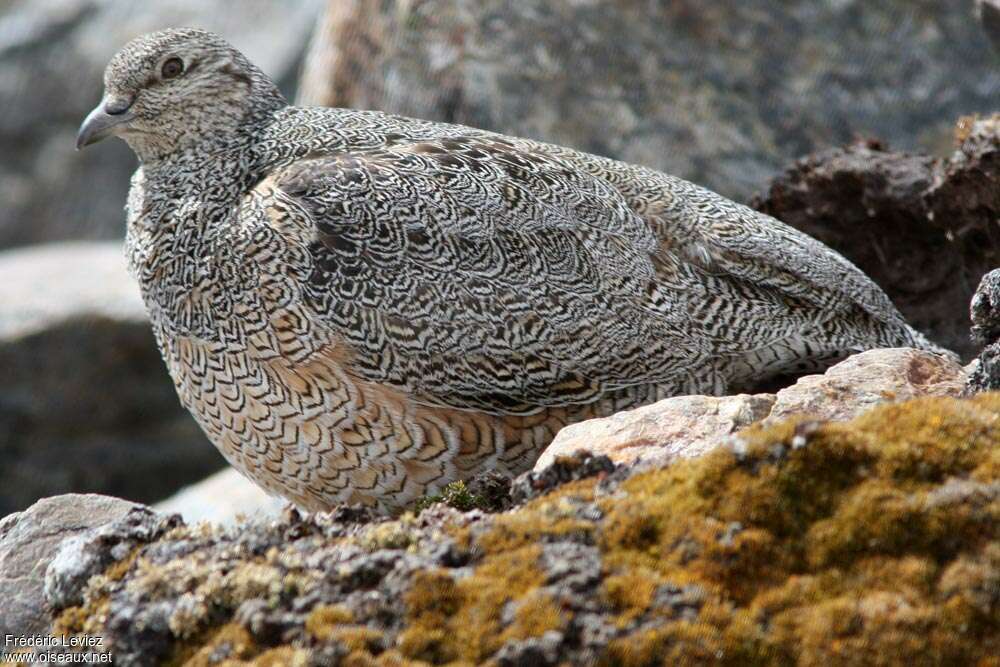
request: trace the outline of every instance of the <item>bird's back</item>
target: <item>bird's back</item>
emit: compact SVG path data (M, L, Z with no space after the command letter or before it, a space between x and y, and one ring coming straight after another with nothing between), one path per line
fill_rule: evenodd
M592 347L614 347L606 389L657 382L672 374L678 378L678 391L716 392L790 371L821 367L852 352L870 348L909 345L938 350L906 324L886 295L852 263L822 244L775 219L678 178L649 169L550 144L505 136L471 128L364 111L289 107L269 128L266 141L284 147L272 169L283 170L284 187L308 202L329 203L352 195L323 170L333 169L342 178L381 178L400 186L363 188L369 220L380 204L379 191L400 200L422 187L414 200L452 197L444 211L461 220L446 227L395 214L395 226L443 230L449 237L474 240L464 251L474 252L491 240L504 270L530 272L559 252L572 252L596 264L595 270L539 275L569 279L563 291L594 294L590 301L628 300L628 312L610 305L616 317L599 319L608 312L578 309L577 330L565 336L567 355L586 356L581 337ZM548 249L542 242L550 229L557 235L575 227L580 242L570 248ZM483 286L499 292L512 286L523 291L508 298L531 302L531 279L524 277ZM310 224L346 224L365 227L365 221L323 210ZM425 308L461 317L453 295L444 294ZM510 327L509 303L489 324ZM712 365L719 373L693 380L698 365ZM425 251L449 257L441 243ZM439 281L442 274L429 269L423 278ZM594 357L604 366L610 361L607 354ZM664 370L673 363L679 364L676 374ZM435 179L453 179L438 189ZM404 256L409 268L419 264Z

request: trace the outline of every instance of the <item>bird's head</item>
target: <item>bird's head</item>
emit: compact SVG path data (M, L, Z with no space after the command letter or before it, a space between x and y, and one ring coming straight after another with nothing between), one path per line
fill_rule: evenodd
M285 104L273 82L226 41L211 32L192 29L171 29L145 35L131 41L112 58L104 73L104 97L79 128L77 149L113 135L123 138L143 162L156 159L203 142L220 142L247 122Z

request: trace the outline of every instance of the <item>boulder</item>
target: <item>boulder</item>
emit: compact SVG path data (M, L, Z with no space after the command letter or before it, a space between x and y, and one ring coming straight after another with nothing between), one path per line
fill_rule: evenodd
M775 400L773 394L741 395L725 397L697 396L679 396L607 417L572 424L562 429L536 462L534 470L538 471L550 467L556 459L580 450L607 456L617 463L629 464L639 459L661 465L679 457L697 456L715 447L727 436L767 416Z
M488 129L553 142L660 169L744 201L791 159L827 146L849 142L856 136L879 136L904 149L936 152L949 143L950 120L962 114L994 111L1000 78L988 38L973 14L973 0L935 1L832 2L751 0L737 3L683 2L603 2L572 0L481 1L429 0L401 3L328 0L325 17L317 26L306 61L299 98L302 103L367 108Z
M123 323L148 326L148 320L137 285L127 272L124 251L121 242L68 242L0 252L0 340L15 340L43 333L57 323L91 319L111 320Z
M893 348L867 351L853 356L833 366L821 375L809 375L801 378L793 385L778 391L767 421L772 422L796 415L804 415L823 420L848 420L882 403L900 401L929 396L956 397L964 395L966 376L964 369L953 359L924 351L907 348Z
M0 110L0 145L3 154L0 171L0 248L57 240L122 238L124 231L123 206L131 172L137 167L134 156L121 141L110 141L76 154L74 137L81 122L102 96L102 72L113 54L129 40L145 32L171 27L196 26L221 32L277 80L292 95L301 55L309 29L320 8L318 0L292 0L276 3L265 0L240 1L237 8L221 0L173 0L167 3L136 0L10 0L0 3Z
M911 348L867 350L830 367L824 374L805 376L774 394L741 395L724 397L696 396L674 397L608 417L572 424L561 430L553 442L542 454L534 468L536 472L549 467L560 457L582 450L609 457L614 463L627 464L640 460L651 465L662 465L675 459L696 457L727 441L728 437L755 422L771 423L802 415L822 420L849 420L879 404L930 396L959 397L965 392L966 372L954 359Z
M0 516L27 507L41 497L68 492L102 492L144 502L156 501L224 466L223 460L179 402L156 346L135 282L127 275L120 242L55 244L0 253L0 366L3 370L0 404Z
M846 256L885 290L908 321L938 343L969 358L978 350L970 340L966 307L982 275L1000 264L1000 233L996 224L1000 211L1000 116L962 118L955 130L956 148L947 159L891 151L880 142L859 142L846 147L824 150L801 159L773 182L765 194L754 201L753 206L813 236Z
M44 586L46 570L65 539L78 536L93 528L112 522L125 516L130 510L139 506L120 499L97 495L68 494L42 499L24 511L11 514L0 520L0 600L0 638L10 634L21 636L38 635L47 632L51 620L45 606Z
M155 504L153 508L157 511L169 514L175 513L181 515L187 524L205 521L220 525L234 525L243 520L260 520L276 517L288 502L280 498L268 495L265 491L233 468L228 467L203 480L187 486L168 498Z

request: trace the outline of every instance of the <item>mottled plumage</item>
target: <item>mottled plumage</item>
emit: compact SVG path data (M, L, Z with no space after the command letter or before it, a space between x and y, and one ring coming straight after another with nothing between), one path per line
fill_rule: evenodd
M819 368L854 351L880 346L930 345L906 324L884 294L849 262L816 241L770 218L682 180L655 171L547 144L462 127L363 111L288 106L269 79L216 35L179 29L147 35L127 45L107 67L105 99L81 130L80 144L114 133L130 143L142 162L129 192L127 248L167 364L181 399L230 462L264 487L312 510L342 502L378 503L389 509L487 468L513 473L525 470L564 424L679 394L729 392L780 373Z

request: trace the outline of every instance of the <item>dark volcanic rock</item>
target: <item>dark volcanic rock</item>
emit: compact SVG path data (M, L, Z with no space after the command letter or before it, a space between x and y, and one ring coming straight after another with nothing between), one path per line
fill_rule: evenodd
M971 333L974 341L985 345L996 341L1000 336L1000 268L989 272L983 277L970 304L970 319L972 323Z
M69 492L100 492L143 502L159 501L183 485L200 479L225 463L180 403L157 349L135 284L127 274L120 244L111 242L54 245L0 253L0 406L0 515L26 508L40 497Z
M940 159L894 152L876 142L856 143L845 148L825 150L802 159L774 181L765 195L754 203L755 207L821 240L849 258L886 291L909 322L938 342L968 358L976 351L968 337L967 305L982 274L1000 264L1000 186L1000 115L984 119L962 119L956 132L959 146L950 158Z
M973 0L887 0L880 2L793 0L746 0L734 3L549 0L502 1L420 0L405 3L328 0L325 20L317 26L301 84L302 103L367 108L478 127L558 143L663 170L744 200L792 159L827 146L850 142L855 135L882 137L902 149L936 152L947 145L951 119L963 114L995 111L1000 77L988 38L974 16Z

